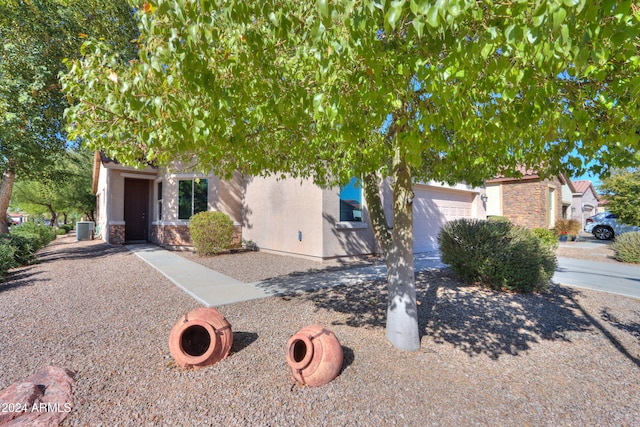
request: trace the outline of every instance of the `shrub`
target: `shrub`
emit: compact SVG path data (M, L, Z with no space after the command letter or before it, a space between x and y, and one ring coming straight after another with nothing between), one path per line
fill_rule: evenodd
M531 230L534 235L540 239L541 243L549 247L553 250L557 249L558 245L558 237L553 230L542 228L536 228Z
M57 237L54 229L48 226L42 225L32 222L27 222L11 229L11 235L18 235L28 237L36 236L36 250L40 249L48 244Z
M614 251L616 259L622 262L635 263L640 263L640 232L628 232L617 236L611 246Z
M502 216L497 215L487 216L487 221L500 222L511 222L508 217Z
M56 238L56 230L45 225L40 225L33 222L27 222L11 229L11 235L27 237L28 238L33 239L37 250L46 246L53 240Z
M477 284L497 290L511 290L519 292L529 292L542 290L546 288L557 266L557 262L552 247L544 242L531 231L514 225L509 222L460 219L447 223L440 232L438 238L442 261L450 266L455 273L468 283Z
M73 229L73 225L69 224L62 224L58 226L57 233L59 235L63 235L67 233Z
M206 212L201 212L191 217L190 222L189 229L193 245L197 254L204 256L209 255L214 255L231 249L234 227L233 222L228 215L220 212L210 211Z
M554 229L556 237L562 234L567 234L577 236L580 232L582 228L580 222L576 220L570 219L557 219L556 222L555 229Z
M6 274L9 269L15 266L14 254L15 252L14 248L4 240L0 242L0 280L4 279Z
M4 235L0 237L0 242L11 246L14 250L14 256L15 266L29 265L36 261L35 252L37 251L38 247L39 236L32 234L25 234L25 235L15 234Z

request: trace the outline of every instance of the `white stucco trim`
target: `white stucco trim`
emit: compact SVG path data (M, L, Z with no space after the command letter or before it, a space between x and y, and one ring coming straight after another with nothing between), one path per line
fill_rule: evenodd
M212 179L214 175L207 175L200 173L185 173L181 174L171 174L168 176L172 179L192 179L197 178Z
M189 220L166 220L168 221L160 220L155 220L157 221L152 221L152 225L169 226L187 226L191 223L190 222ZM242 224L234 220L233 225L236 226L241 226Z
M113 220L108 222L108 225L126 225L126 222L124 221L113 221Z
M155 175L144 174L132 173L125 172L120 175L124 178L144 179L149 180L154 180L158 177Z
M189 220L166 220L168 221L162 220L158 220L156 221L152 221L152 225L171 226L188 226L189 224Z
M367 223L354 221L355 222L347 221L336 222L335 227L337 229L366 229L370 227Z

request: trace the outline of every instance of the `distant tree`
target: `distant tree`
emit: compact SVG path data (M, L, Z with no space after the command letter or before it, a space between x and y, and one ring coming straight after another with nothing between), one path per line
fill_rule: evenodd
M421 181L480 183L498 173L517 176L517 165L537 168L542 176L583 170L582 156L597 159L590 170L598 173L614 165L626 167L634 161L640 142L635 130L639 122L640 58L638 53L639 15L629 2L573 0L524 1L456 0L431 2L422 0L298 1L151 0L139 11L141 36L138 60L129 63L112 56L106 44L94 40L84 45L84 59L72 62L64 80L65 91L77 102L68 112L71 133L127 165L142 165L146 160L165 165L175 160L197 160L199 167L227 177L237 169L250 174L282 174L311 179L323 187L345 184L354 176L361 179L374 231L387 260L389 294L386 337L397 347L411 351L420 348L413 259L413 183ZM378 185L387 178L393 186L393 217L385 217Z
M51 163L37 174L28 179L18 179L15 183L11 205L23 211L34 214L47 213L51 220L51 226L58 225L59 215L65 220L69 213L77 213L86 215L90 220L94 220L93 215L95 208L96 198L92 191L92 153L87 149L80 148L79 151L69 150L50 159Z
M132 7L124 0L1 0L0 5L0 176L0 233L7 233L8 227L5 217L16 177L26 179L39 173L57 153L64 151L66 144L63 113L68 106L67 99L61 90L58 75L64 68L63 59L78 57L80 46L87 36L102 37L126 58L135 56L135 44L130 42L138 37L137 27Z
M617 215L622 222L633 225L640 225L640 169L636 168L634 169L614 172L609 177L603 178L599 190L603 198L607 199L607 210Z

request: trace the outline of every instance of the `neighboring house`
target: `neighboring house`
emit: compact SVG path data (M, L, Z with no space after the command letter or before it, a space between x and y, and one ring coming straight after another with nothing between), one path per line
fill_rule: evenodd
M523 171L523 178L515 178L497 177L485 183L487 199L487 216L504 216L515 224L529 228L545 228L550 229L554 228L557 220L570 218L573 188L572 182L561 175L548 179L542 179L533 171Z
M239 175L228 181L221 180L214 176L149 167L139 170L123 166L101 154L95 153L93 191L97 196L98 209L96 215L101 237L110 244L121 244L147 241L169 248L191 245L188 229L189 216L203 210L217 210L229 215L236 226L236 238L254 242L261 250L288 254L315 259L324 259L367 255L379 252L370 224L367 207L360 189L352 182L344 188L322 189L308 180L280 179L273 177L243 177ZM480 199L480 190L462 184L452 187L429 183L415 185L414 190L414 252L423 252L437 249L437 235L442 225L448 220L459 218L485 218L484 206ZM391 218L391 188L384 184L382 192L383 203L389 218ZM179 171L185 168L173 167Z
M8 216L10 217L11 221L11 223L15 225L19 225L26 221L26 217L22 214L18 213L9 213Z
M597 209L600 205L600 198L595 189L591 181L587 180L572 181L575 188L573 195L572 210L572 219L578 220L583 226L587 218L605 209Z

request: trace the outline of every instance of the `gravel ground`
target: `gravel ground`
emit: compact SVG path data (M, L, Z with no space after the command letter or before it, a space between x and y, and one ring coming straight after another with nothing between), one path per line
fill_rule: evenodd
M177 369L168 351L168 333L179 317L199 304L130 252L95 241L77 242L69 236L60 238L39 254L42 263L14 270L7 281L0 284L0 390L52 363L76 371L75 406L63 425L189 425L269 426L486 425L587 425L610 426L640 425L640 300L585 290L554 286L548 293L533 295L498 293L462 285L445 271L421 273L417 278L420 328L423 332L420 351L409 353L392 348L384 338L385 283L375 282L284 297L277 297L218 307L234 328L234 343L230 357L213 366L196 370ZM293 386L284 356L287 338L304 326L317 323L328 326L342 342L345 356L343 371L333 382L318 388ZM263 263L246 261L236 268L272 268ZM242 255L259 259L259 253Z
M383 263L382 258L373 256L362 259L356 259L347 261L335 260L329 260L322 262L308 259L263 252L245 252L206 257L202 257L190 251L175 251L176 254L226 275L246 283L257 282L280 276L292 274L306 274L328 269L335 270L375 263Z

